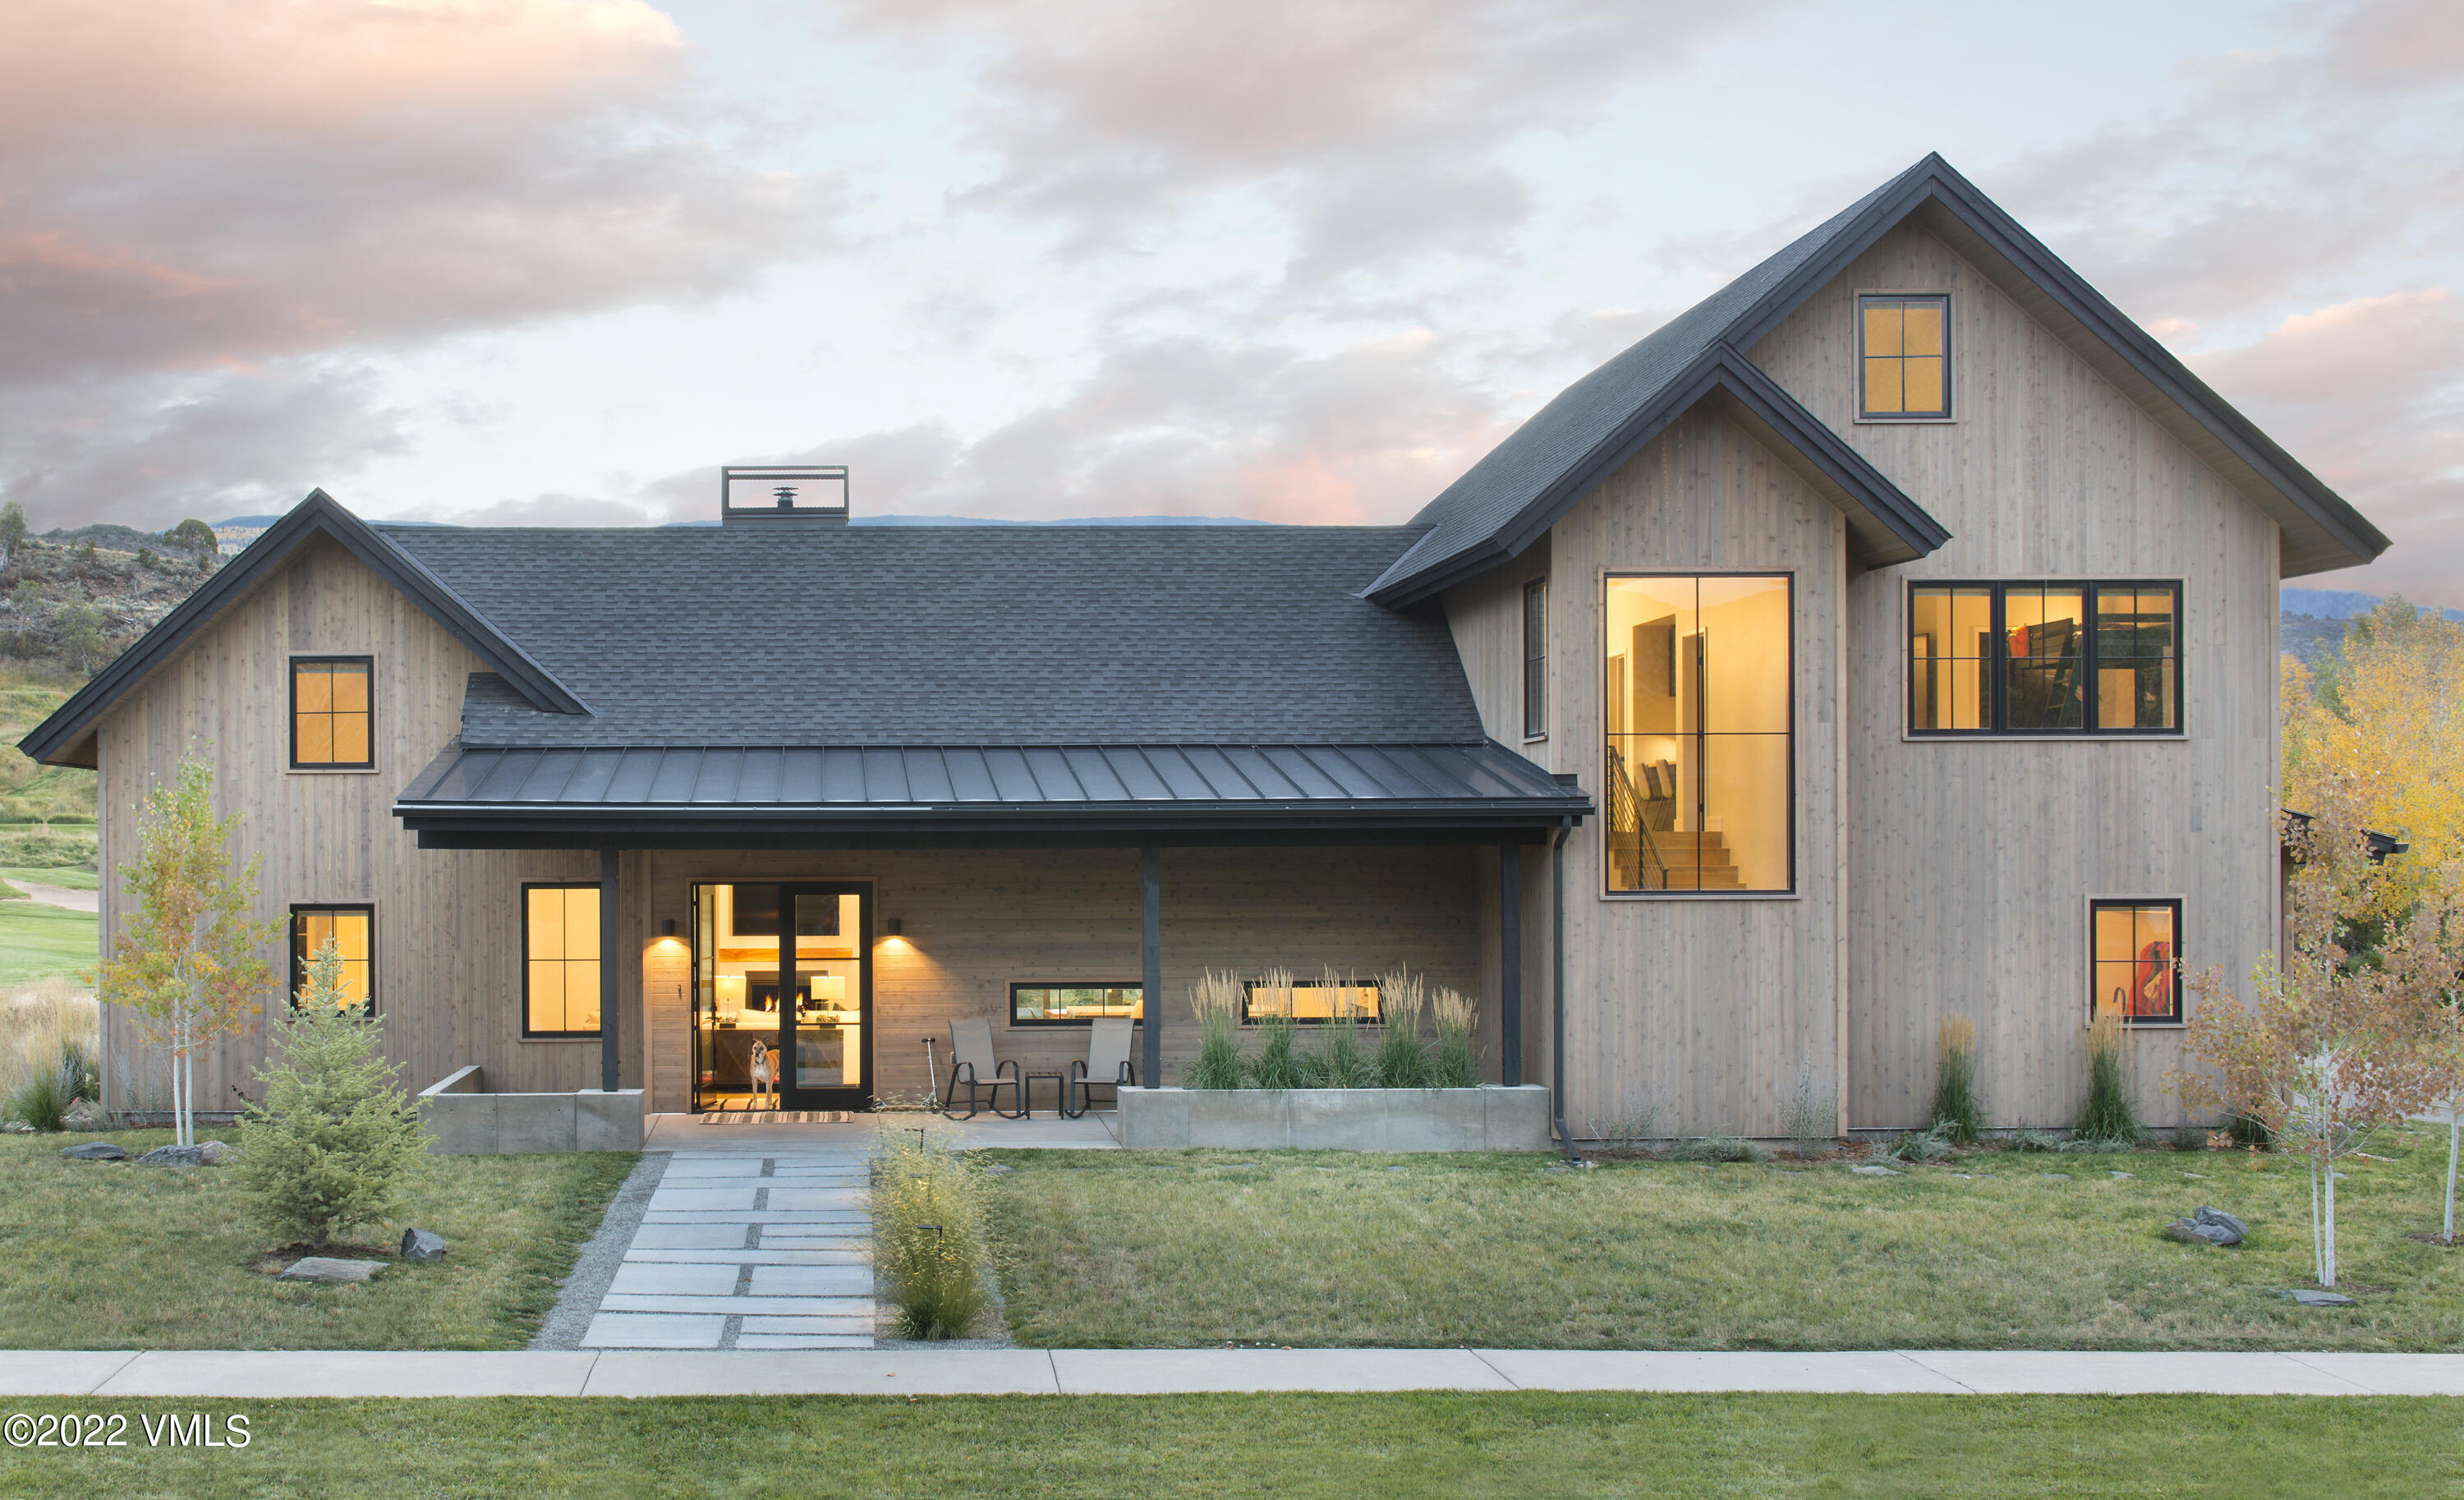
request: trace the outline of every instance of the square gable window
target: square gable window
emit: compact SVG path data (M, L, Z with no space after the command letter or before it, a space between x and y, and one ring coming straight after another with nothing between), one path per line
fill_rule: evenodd
M1948 346L1948 298L1945 295L1859 295L1858 338L1860 367L1860 418L1866 420L1944 420L1950 417L1950 352Z
M298 769L373 769L372 657L294 657L291 661L292 767Z

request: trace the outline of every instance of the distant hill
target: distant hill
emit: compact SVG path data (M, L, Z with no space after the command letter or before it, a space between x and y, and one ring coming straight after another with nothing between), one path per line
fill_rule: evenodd
M2297 658L2315 670L2325 659L2339 654L2352 620L2370 611L2385 601L2385 597L2353 590L2326 590L2286 587L2279 590L2280 613L2280 648L2283 654ZM2464 621L2464 610L2427 606L2453 621Z

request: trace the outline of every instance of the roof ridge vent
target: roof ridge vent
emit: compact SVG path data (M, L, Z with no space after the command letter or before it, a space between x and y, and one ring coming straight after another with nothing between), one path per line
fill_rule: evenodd
M849 518L848 469L843 465L821 466L725 466L721 472L721 525L846 525Z

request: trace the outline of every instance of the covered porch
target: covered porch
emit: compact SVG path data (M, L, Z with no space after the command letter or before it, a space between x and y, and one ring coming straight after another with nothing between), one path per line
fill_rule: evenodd
M1055 1119L1071 1060L1086 1060L1090 1014L1130 1014L1137 1080L1174 1082L1198 1043L1180 998L1202 972L1333 971L1366 986L1398 965L1479 999L1482 1074L1491 1082L1522 1082L1543 1007L1529 1004L1530 954L1546 932L1526 896L1526 860L1590 805L1586 796L1493 742L1463 745L546 749L454 749L406 789L394 809L425 848L596 850L599 936L600 1074L605 1088L643 1088L652 1116L919 1106L947 1084L951 1023L987 1023L998 1062L1017 1064L1037 1121ZM771 1076L756 1077L752 1060L767 1050Z

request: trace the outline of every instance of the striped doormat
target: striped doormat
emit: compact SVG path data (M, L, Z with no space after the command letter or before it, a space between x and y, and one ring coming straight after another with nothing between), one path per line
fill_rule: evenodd
M855 1112L840 1111L787 1111L767 1110L745 1112L708 1112L698 1116L702 1124L709 1125L814 1124L841 1124L856 1122L865 1116Z

